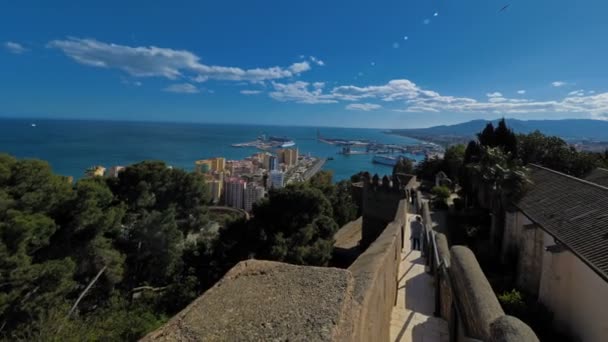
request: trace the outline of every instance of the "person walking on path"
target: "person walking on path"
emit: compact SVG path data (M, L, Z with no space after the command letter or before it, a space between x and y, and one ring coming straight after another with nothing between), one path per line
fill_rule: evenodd
M421 238L423 230L423 227L420 216L416 216L414 220L411 221L410 226L411 235L410 238L412 242L412 249L415 250L421 250Z

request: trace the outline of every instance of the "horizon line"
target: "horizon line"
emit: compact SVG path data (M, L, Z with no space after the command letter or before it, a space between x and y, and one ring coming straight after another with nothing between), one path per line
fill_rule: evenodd
M222 122L202 121L178 120L177 121L144 119L145 120L127 119L97 118L81 118L59 117L45 117L29 116L23 117L7 116L0 114L0 120L23 120L70 121L101 122L147 123L187 124L208 125L246 126L271 127L293 127L316 128L333 128L354 129L383 130L387 131L407 129L423 129L444 126L452 126L477 121L492 122L501 120L501 119L527 122L534 121L565 121L569 120L590 121L607 121L589 118L571 118L549 119L531 119L527 120L521 119L504 117L495 119L488 119L478 118L451 124L444 124L432 125L424 127L403 127L397 128L379 127L375 128L351 126L316 125L306 124L294 124L240 123Z

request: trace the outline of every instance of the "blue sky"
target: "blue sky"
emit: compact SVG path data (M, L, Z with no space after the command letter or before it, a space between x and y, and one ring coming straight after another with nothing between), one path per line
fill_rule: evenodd
M420 127L482 118L511 117L525 119L608 118L608 43L608 1L547 1L499 0L303 1L268 0L264 1L32 1L22 0L0 4L0 116L130 120L147 120L367 127Z

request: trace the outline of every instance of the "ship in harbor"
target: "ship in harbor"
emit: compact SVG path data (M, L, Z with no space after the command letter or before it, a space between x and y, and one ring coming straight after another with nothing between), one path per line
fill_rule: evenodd
M295 141L287 137L270 136L265 140L273 145L283 148L295 146Z
M248 147L253 147L257 148L261 150L268 150L280 148L284 148L291 147L296 145L295 141L287 137L269 136L268 138L265 134L261 134L263 135L258 136L256 140L249 142L241 143L237 143L230 145L233 147L243 148Z
M391 156L379 155L375 155L372 160L373 163L385 165L390 166L394 166L402 159L411 159L404 156L397 156L395 157Z

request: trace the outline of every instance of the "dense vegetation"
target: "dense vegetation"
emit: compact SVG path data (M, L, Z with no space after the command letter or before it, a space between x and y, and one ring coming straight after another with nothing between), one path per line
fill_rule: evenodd
M19 160L7 155L0 156L0 337L10 340L134 340L157 327L212 285L238 261L251 257L313 265L326 265L331 257L334 233L340 225L353 219L357 210L351 198L348 183L332 184L331 174L321 173L306 184L299 184L275 191L255 207L251 221L228 222L219 232L209 231L208 196L203 177L199 175L168 167L162 162L143 162L129 167L116 178L84 178L73 185L64 177L53 174L48 163L36 160Z
M437 172L442 171L446 173L450 179L461 185L466 186L467 178L465 166L479 161L485 153L483 149L499 149L514 164L522 166L529 164L536 164L577 177L582 177L597 167L608 167L608 150L603 153L578 151L561 138L553 136L547 136L538 131L527 134L515 134L507 126L505 120L500 120L496 129L491 122L478 135L478 140L470 141L467 146L461 145L453 145L448 148L443 159L439 158L426 159L417 166L416 173L420 178L433 181Z
M500 259L499 254L502 243L505 213L526 191L532 183L529 177L529 164L536 164L577 177L583 177L595 168L608 166L608 151L604 153L580 152L558 137L548 137L537 131L529 134L515 135L502 119L495 128L490 122L477 136L477 140L469 142L467 146L461 145L452 146L447 150L444 158L427 159L417 167L418 177L432 182L439 171L445 172L457 185L453 190L457 191L459 198L454 200L454 204L449 213L449 225L448 234L451 244L466 244L475 252L476 256L495 290L503 307L508 314L518 317L531 326L542 340L568 340L566 336L557 334L553 329L551 313L537 301L536 297L517 290L515 279L517 256L507 253L506 258ZM449 190L436 187L432 191L436 203L442 203L449 194ZM434 208L445 207L440 205Z

